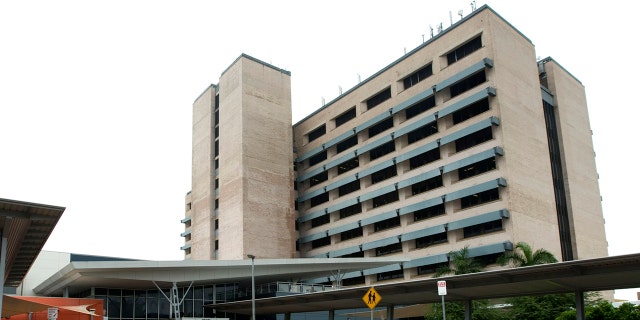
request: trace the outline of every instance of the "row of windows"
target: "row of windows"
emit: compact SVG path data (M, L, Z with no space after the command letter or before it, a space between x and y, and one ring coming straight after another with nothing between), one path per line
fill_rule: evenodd
M503 230L503 220L495 220L462 228L463 238L468 238L496 232ZM448 242L447 231L438 233L418 238L412 241L415 249L425 248L430 246ZM402 251L402 243L398 242L390 245L379 247L375 249L375 256L381 256L391 254ZM400 217L393 217L380 222L376 223L376 228L374 232L400 226ZM340 233L340 241L344 241L363 236L364 227L359 227ZM326 236L311 242L312 249L331 245L331 236Z
M468 41L457 48L446 54L448 64L450 65L458 61L483 47L482 42L481 35L479 35ZM433 75L433 68L431 62L402 79L404 91ZM368 110L375 107L385 101L391 99L391 88L388 87L364 101ZM341 114L334 118L335 127L339 127L352 119L356 117L356 107L354 106ZM326 125L324 124L319 127L311 131L307 134L309 142L313 141L326 133ZM468 86L470 82L477 81L477 79L466 79L467 84L457 84L457 87L452 85L451 92L451 97L460 94L462 87Z
M455 125L490 110L488 98L483 99L468 106L452 113L452 118ZM437 121L433 121L406 134L407 144L412 144L439 132ZM493 138L489 131L492 129L486 129L479 137L472 135L459 139L456 143L456 151L460 151ZM369 151L369 160L371 161L395 151L395 143L391 141L383 145ZM372 137L388 129L393 127L393 117L391 117L369 128L369 136ZM336 144L338 154L358 144L358 135L354 135ZM350 159L338 165L338 175L348 171L358 166L358 159ZM324 150L309 158L309 166L313 166L328 159L328 150ZM414 107L419 105L421 109L417 110L412 109L413 107L406 109L408 115L410 110L415 117L418 111L423 112L427 110L425 106L430 106L433 96L417 103ZM310 187L328 179L320 180L315 176L311 178ZM317 177L324 177L324 174L318 174Z
M456 152L467 149L479 144L493 139L492 129L489 127L461 138L455 141L456 148ZM495 157L493 157L482 161L465 166L457 170L458 176L458 180L463 180L478 175L496 168ZM441 158L440 148L437 148L424 152L409 159L409 169L412 170L437 160ZM372 173L369 177L372 186L373 185L398 175L397 165L392 165L388 167ZM442 186L442 177L438 176L422 182L412 185L412 195L425 192L438 187ZM338 196L340 197L361 189L360 180L363 179L358 179L338 188ZM330 190L309 199L310 208L314 207L329 201ZM338 166L338 174L342 174L359 166L358 158L357 157ZM328 171L324 171L308 179L311 187L328 180ZM395 144L391 144L386 150L380 152L391 152L394 148ZM392 141L380 147L384 147L394 141ZM374 207L380 206L374 202Z
M492 189L467 196L460 199L460 208L465 209L495 201L500 199L498 188ZM413 212L413 220L416 222L446 214L445 207L443 203ZM464 228L464 238L495 231L501 229L503 225L489 225L495 222L491 222L487 224ZM375 223L373 225L373 233L401 226L401 220L398 215ZM362 212L362 203L357 203L340 211L340 219L342 219ZM341 240L343 241L357 237L362 236L362 227L358 227L341 233ZM330 215L326 214L310 220L312 228L331 223ZM397 190L376 198L384 198L386 202L397 198ZM321 246L330 245L331 242L316 241L312 241L312 248L316 248ZM330 235L322 238L330 239ZM426 238L420 241L428 242ZM359 229L361 231L353 231Z

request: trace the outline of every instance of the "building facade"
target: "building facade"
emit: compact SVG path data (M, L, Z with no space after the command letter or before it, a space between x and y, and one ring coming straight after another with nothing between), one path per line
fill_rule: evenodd
M267 258L313 257L408 257L410 262L345 274L344 284L370 284L381 281L406 280L433 273L437 267L448 262L448 253L468 246L470 254L490 267L495 266L495 258L521 241L553 252L560 261L607 256L607 246L584 85L551 58L537 61L533 43L488 6L483 6L319 109L291 127L290 73L242 54L221 76L219 84L210 86L194 103L192 191L186 197L184 248L186 259L243 259L248 253Z

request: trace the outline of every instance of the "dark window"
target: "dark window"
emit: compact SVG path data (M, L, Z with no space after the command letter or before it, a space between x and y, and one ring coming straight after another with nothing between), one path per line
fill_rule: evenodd
M434 107L435 107L435 98L436 97L432 96L430 97L425 99L413 105L406 109L405 114L406 119L409 119L414 117Z
M362 212L362 205L361 203L357 203L355 204L350 206L342 209L338 212L340 212L340 219L341 219L357 214Z
M495 160L495 156L488 159L486 159L458 169L458 175L459 181L473 176L478 175L496 168Z
M467 149L482 143L493 139L492 131L492 127L488 127L471 134L470 134L459 139L455 140L456 152L458 152Z
M353 146L357 145L358 141L358 139L357 135L353 135L353 136L344 140L340 142L336 145L337 150L337 154L352 147Z
M374 208L394 202L399 200L398 190L395 190L390 192L383 195L378 196L372 199Z
M219 128L217 125L214 130L214 138L218 138L219 136Z
M219 142L217 139L214 143L214 157L217 157L219 154Z
M495 254L491 254L479 256L474 258L475 259L482 265L486 266L492 264L496 264L499 257L503 255L503 253L493 253Z
M489 110L489 102L487 97L453 113L452 118L453 116L453 124L457 124Z
M350 109L335 118L335 123L336 127L337 127L356 117L356 110L355 106Z
M316 227L321 225L328 224L330 221L330 215L326 214L319 217L312 219L311 220L311 225L312 227Z
M325 171L323 172L322 172L309 178L310 186L313 186L318 184L328 179L328 173L329 172Z
M311 242L312 248L316 248L329 245L331 244L331 238L327 236L320 239L314 240Z
M396 216L396 217L391 218L381 221L374 223L374 232L376 232L395 227L400 226L400 217Z
M480 35L475 38L469 41L451 52L447 54L447 60L449 65L454 63L458 61L468 55L481 48L482 46L481 36Z
M443 267L448 266L448 262L442 262L444 263L431 264L417 267L417 271L418 275L429 274L434 273L438 270L436 269Z
M422 248L427 247L431 245L448 242L447 241L447 234L446 232L442 232L437 234L431 235L425 237L417 238L415 242L416 246L416 248Z
M370 161L372 161L387 154L392 152L395 151L395 141L390 141L382 145L371 150L370 150L369 154L370 158Z
M341 256L339 257L344 258L351 258L364 257L364 252L362 251L358 251L353 253ZM344 281L343 284L344 286Z
M485 191L465 197L461 198L461 209L463 209L474 206L500 199L499 198L499 192L498 187L490 190Z
M418 221L438 216L445 214L445 208L444 203L433 206L419 210L414 212L414 221Z
M370 138L388 129L393 127L393 117L390 117L372 126L368 129L368 133L369 137Z
M410 169L414 169L421 166L425 165L429 163L440 159L440 150L439 148L435 148L413 157L409 159L410 165Z
M353 238L362 236L363 234L363 229L362 227L358 227L358 228L353 229L340 233L341 241L345 241Z
M377 274L377 281L389 280L393 279L404 278L404 273L402 269L398 270L380 273Z
M480 224L467 227L463 228L463 233L465 238L476 236L493 232L500 231L502 230L502 220L496 220Z
M404 89L406 89L410 87L427 78L432 75L433 75L432 69L432 65L430 64L415 72L403 79Z
M442 175L438 175L438 176L416 183L412 185L412 195L414 195L425 192L443 186L443 184Z
M366 101L367 107L367 109L370 109L374 107L391 98L391 91L390 87L389 87L374 96L370 98Z
M323 151L309 158L309 166L312 166L323 161L327 159L327 150L323 150Z
M365 284L365 278L364 276L360 276L358 277L343 279L342 281L342 285L345 286L351 286ZM346 257L348 256L344 256L342 257ZM364 256L359 256L362 257Z
M486 82L486 74L484 70L468 77L458 82L450 87L450 97L452 98L465 92L473 88L482 83Z
M214 126L217 126L219 123L219 111L217 108L214 113ZM217 96L216 97L217 99Z
M376 248L376 256L380 256L399 252L402 252L402 243L398 242L398 243L391 244L383 247Z
M326 133L326 125L324 124L319 127L308 133L308 141L310 142L320 137Z
M324 193L311 198L310 200L310 204L312 208L313 207L326 202L329 201L329 193L327 192Z
M349 183L339 187L339 196L342 196L358 190L360 190L360 180L356 180Z
M407 134L408 144L411 144L415 142L425 138L438 132L437 122L435 121L432 122L412 131Z
M358 156L354 158L346 161L342 163L337 166L338 174L339 175L358 167L359 165L359 161Z
M384 180L388 179L397 175L397 170L395 165L391 165L391 166L373 173L371 175L371 184L375 184Z

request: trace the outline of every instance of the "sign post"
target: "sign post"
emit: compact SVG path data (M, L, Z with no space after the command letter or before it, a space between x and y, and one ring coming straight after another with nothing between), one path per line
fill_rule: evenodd
M371 320L373 320L373 310L381 300L382 298L378 293L372 286L365 294L362 298L363 302L370 308L371 312Z
M441 296L442 306L443 320L446 320L446 314L445 307L444 296L447 294L446 281L439 281L437 282L438 290L438 294Z

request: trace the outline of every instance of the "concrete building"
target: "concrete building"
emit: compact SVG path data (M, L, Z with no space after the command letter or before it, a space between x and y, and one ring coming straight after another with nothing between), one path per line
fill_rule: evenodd
M561 261L608 256L584 86L552 58L537 61L533 43L488 6L483 6L292 126L291 121L290 73L243 54L221 75L219 84L210 86L194 103L192 191L186 197L184 248L186 259L243 259L248 253L267 258L315 257L408 257L408 262L345 274L344 285L369 284L392 280L406 280L432 274L436 268L448 262L448 252L468 247L471 255L493 268L496 257L521 241L553 252Z

